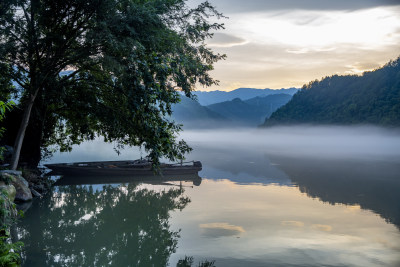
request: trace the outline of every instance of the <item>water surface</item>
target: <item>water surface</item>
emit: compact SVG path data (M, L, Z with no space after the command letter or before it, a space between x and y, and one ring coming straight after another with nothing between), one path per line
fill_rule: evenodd
M187 256L193 256L196 264L204 260L214 260L217 266L400 266L400 136L397 131L374 128L321 128L280 128L267 131L239 130L187 132L183 135L195 149L189 158L203 161L202 180L200 184L182 180L153 182L138 181L127 184L80 185L55 187L49 195L34 202L17 228L18 236L25 243L24 266L176 266L177 261ZM57 162L135 158L141 155L138 151L125 151L119 158L113 153L111 145L96 141L79 147L71 154L58 154L50 161Z

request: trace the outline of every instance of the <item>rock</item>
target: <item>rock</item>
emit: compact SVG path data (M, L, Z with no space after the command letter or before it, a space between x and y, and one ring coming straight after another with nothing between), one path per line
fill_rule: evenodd
M30 201L33 199L31 191L23 182L19 181L15 181L17 182L13 182L13 184L15 187L17 192L16 194L15 201L25 202Z
M32 188L31 187L31 192L34 197L41 197L42 195L34 189Z
M2 171L1 174L3 179L10 181L15 188L16 190L15 201L25 202L28 201L32 200L32 194L29 188L29 185L27 181L21 176L21 172L15 171Z
M4 192L8 197L11 202L15 202L14 201L16 194L16 188L12 185L6 185L2 184L4 185L0 185L0 190Z
M0 173L1 174L5 173L14 175L18 175L21 176L22 174L22 172L21 171L11 170L1 170Z
M0 180L6 184L11 184L14 178L15 174L10 173L5 171L0 171Z

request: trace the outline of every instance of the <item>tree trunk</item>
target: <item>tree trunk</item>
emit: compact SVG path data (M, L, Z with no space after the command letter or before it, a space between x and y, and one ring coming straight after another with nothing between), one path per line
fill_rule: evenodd
M25 109L24 112L21 123L14 145L14 152L11 161L11 168L12 170L16 170L19 160L21 149L25 134L27 126L28 126L31 113L34 102L39 90L39 88L38 87L33 95L30 96L28 104Z

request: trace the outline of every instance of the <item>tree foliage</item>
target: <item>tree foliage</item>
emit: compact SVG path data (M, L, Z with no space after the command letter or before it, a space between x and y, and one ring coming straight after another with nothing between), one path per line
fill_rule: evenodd
M166 119L171 113L171 104L179 102L179 89L189 96L197 83L206 86L218 83L209 74L215 62L225 57L214 53L205 44L206 39L212 37L212 31L223 28L222 24L209 22L210 17L222 17L207 1L194 8L189 8L183 0L3 0L0 7L0 63L8 67L8 77L17 83L17 91L15 95L18 99L20 108L30 119L30 127L38 132L28 137L29 141L42 148L57 144L62 151L70 150L72 145L101 136L107 141L114 141L119 145L143 145L155 162L163 155L174 161L190 150L186 143L176 139L181 127Z
M383 67L374 71L366 72L360 76L354 75L340 76L336 75L311 82L307 85L303 86L302 90L295 94L290 102L271 115L270 119L266 120L265 125L310 123L308 124L374 124L388 126L400 126L400 58L390 62Z
M12 101L10 101L6 103L0 100L0 122L3 121L4 117L5 117L5 113L11 109L14 104ZM4 159L3 156L4 151L4 147L1 147L0 145L0 161ZM1 138L5 130L5 128L4 127L0 127L0 138Z

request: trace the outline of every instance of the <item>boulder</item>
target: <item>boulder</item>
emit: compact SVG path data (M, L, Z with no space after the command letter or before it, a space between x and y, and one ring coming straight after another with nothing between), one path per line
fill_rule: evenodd
M2 177L2 180L11 181L11 183L15 188L16 190L15 201L24 202L26 202L32 200L32 194L30 189L29 188L29 183L20 175L23 174L19 171L12 171L6 170L8 171L1 171L0 173Z
M13 170L1 170L0 173L1 174L7 173L5 174L20 175L21 177L22 173L21 171Z
M16 194L16 190L14 186L12 185L5 185L4 182L0 182L0 190L5 193L11 202L15 202L14 201Z
M22 172L18 171L5 170L1 170L0 173L0 181L6 182L4 183L7 184L11 184L14 178L14 176L21 176L22 174Z

